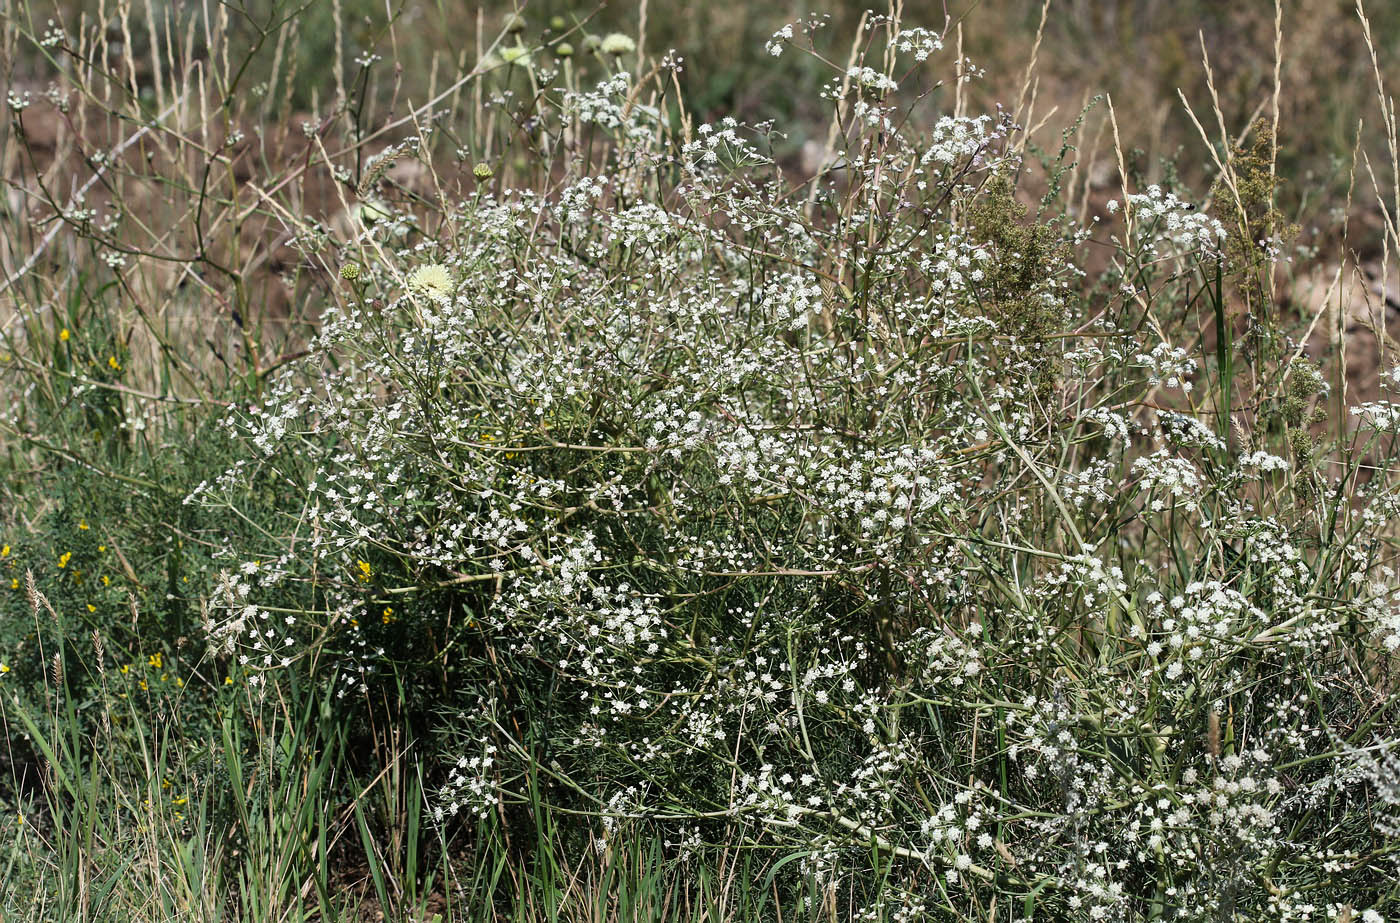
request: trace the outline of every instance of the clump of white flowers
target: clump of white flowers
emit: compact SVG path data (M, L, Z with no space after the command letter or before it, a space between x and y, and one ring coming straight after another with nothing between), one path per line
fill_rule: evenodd
M1137 361L1149 370L1149 382L1152 385L1189 392L1195 387L1191 377L1197 371L1197 363L1195 358L1183 348L1163 343L1157 346L1149 353L1137 354Z
M210 642L264 670L314 650L337 661L352 694L418 658L462 685L492 689L492 702L444 718L463 755L443 772L437 819L487 816L545 775L609 836L631 824L658 824L691 854L700 829L737 831L755 846L803 853L806 873L829 880L862 874L873 853L922 889L909 902L936 919L964 919L973 907L1035 908L1035 919L1337 920L1385 900L1400 869L1400 850L1375 825L1394 814L1393 786L1348 754L1393 752L1398 708L1374 678L1392 675L1400 630L1390 538L1400 485L1381 457L1396 416L1388 403L1357 406L1354 439L1378 453L1363 466L1266 426L1267 396L1247 402L1224 386L1217 347L1185 346L1220 266L1221 225L1157 186L1127 197L1134 234L1122 263L1086 280L1072 255L1090 231L1026 212L1009 190L1023 167L1011 118L928 112L924 135L890 113L914 105L917 79L887 64L940 68L938 34L880 20L880 48L831 76L867 105L834 130L833 168L795 189L775 166L764 129L734 121L675 127L626 72L585 91L541 96L539 137L594 137L587 159L565 144L540 183L443 205L437 240L365 237L398 264L326 317L314 353L275 376L264 406L231 411L228 425L305 496L275 579L296 569L317 587L320 616L282 623L258 599L266 574L230 573L209 624ZM1257 353L1234 346L1235 388L1280 380ZM248 470L240 466L189 501L212 504ZM601 42L606 55L635 50L618 34ZM794 39L787 25L766 46L776 56Z
M1181 200L1175 193L1164 191L1159 185L1149 185L1143 194L1129 194L1126 200L1139 243L1150 256L1158 256L1161 244L1169 244L1181 252L1196 252L1208 256L1217 254L1221 244L1227 235L1224 226L1216 219L1200 212L1194 203ZM1109 212L1116 212L1120 206L1116 199L1107 205Z

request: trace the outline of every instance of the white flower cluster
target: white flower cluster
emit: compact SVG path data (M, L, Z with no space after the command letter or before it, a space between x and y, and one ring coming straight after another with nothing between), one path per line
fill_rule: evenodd
M562 158L539 191L487 190L400 237L372 221L356 239L390 265L362 261L343 309L329 309L310 354L271 377L262 406L231 408L227 426L249 455L187 500L226 512L239 486L268 477L298 501L278 554L232 556L207 629L219 652L266 676L313 650L338 667L351 694L374 688L406 663L426 663L475 689L495 687L533 721L489 720L459 697L444 729L465 743L439 800L437 818L482 817L515 800L541 746L571 810L594 816L609 841L645 823L691 855L701 826L803 854L806 871L835 881L877 853L903 876L934 884L908 901L948 920L994 901L1056 919L1325 919L1330 908L1371 906L1400 865L1372 843L1377 812L1341 754L1373 729L1390 741L1395 709L1371 695L1400 639L1400 612L1385 554L1400 500L1392 471L1374 464L1366 490L1349 493L1268 428L1231 424L1233 408L1195 405L1192 381L1214 375L1214 353L1135 340L1149 320L1117 274L1085 281L1072 261L1080 234L1025 213L1010 190L1006 119L942 117L925 137L887 120L891 77L863 66L849 74L878 125L851 109L836 138L840 163L794 190L737 120L698 126L688 140L630 101L636 86L622 73L540 117L603 128L590 158ZM1130 205L1143 238L1212 273L1218 226L1153 188ZM316 607L288 622L266 597L299 581L314 588ZM888 32L899 54L932 55L941 39L910 29ZM1381 430L1395 419L1390 404L1356 408ZM1200 290L1154 289L1153 312Z
M433 808L434 816L440 823L447 817L454 817L464 811L473 817L484 817L496 809L501 799L495 783L496 747L488 741L482 739L478 744L478 754L470 757L462 756L450 770L447 782L443 790L441 802Z
M860 86L874 90L879 94L892 93L898 89L898 83L891 77L867 66L853 66L847 70L847 77Z
M951 165L969 158L976 158L984 154L996 143L1004 139L1006 135L1005 129L986 114L973 117L961 117L943 116L936 123L931 134L930 142L920 161L923 166L934 164Z
M1148 369L1148 381L1153 386L1163 386L1189 393L1194 387L1191 379L1197 369L1197 362L1186 349L1161 343L1148 354L1137 354L1137 362Z
M793 28L792 24L787 24L774 33L771 39L765 43L765 51L770 55L774 57L780 57L783 51L784 44L793 38Z
M1350 414L1363 420L1368 423L1378 431L1393 434L1400 433L1400 403L1388 401L1364 402L1350 408Z
M913 55L916 61L924 62L935 52L943 49L942 35L927 29L916 27L902 29L895 38L894 46L900 53Z
M1159 251L1162 244L1169 244L1175 254L1199 254L1209 256L1218 254L1220 244L1227 235L1223 225L1217 220L1199 212L1194 204L1180 199L1174 193L1165 192L1156 184L1149 186L1144 193L1127 195L1126 200L1137 240L1149 257L1168 256ZM1112 201L1108 206L1110 212L1118 210L1118 202Z
M769 158L759 152L756 147L739 133L740 125L734 118L726 117L717 127L709 124L702 124L697 129L699 138L682 146L681 152L687 171L698 180L707 173L724 169L733 170L772 162Z
M1139 479L1142 490L1153 496L1148 509L1158 513L1174 505L1179 505L1193 510L1199 501L1202 484L1200 473L1190 461L1170 455L1167 450L1163 449L1150 456L1139 457L1133 461L1133 475Z
M619 72L599 82L593 90L567 93L564 99L563 112L580 123L597 125L605 129L619 132L623 137L633 140L645 139L653 133L660 115L654 107L636 102L631 96L633 89L630 74Z

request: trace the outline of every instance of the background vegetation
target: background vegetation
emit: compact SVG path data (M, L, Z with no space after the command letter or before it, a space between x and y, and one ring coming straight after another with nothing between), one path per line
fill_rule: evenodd
M856 61L887 71L882 17L846 6L770 54L776 30L823 12L789 4L496 5L359 1L187 3L13 3L0 17L7 109L0 131L0 451L0 819L5 919L1260 919L1376 920L1395 914L1393 417L1397 184L1394 110L1400 11L1393 4L929 3L878 11L942 36L927 73L892 91L833 89ZM1142 871L1101 873L1036 844L1108 842L1127 826L1033 827L1106 765L1118 781L1080 793L1109 805L1252 756L1256 741L1287 753L1268 801L1284 829L1186 844L1210 805ZM645 654L609 636L606 669L570 673L582 610L612 632L604 607L539 607L530 567L558 570L586 535L625 578L659 608L626 623L686 639ZM634 668L647 688L697 694L712 680L774 727L725 726L735 759L677 745L671 717L624 722L595 748L590 710ZM1130 615L1166 640L1149 584L1154 572L1204 610L1202 584L1241 595L1230 647L1184 696ZM906 450L961 459L936 487L966 500L915 509L908 541L833 527ZM820 501L777 483L779 448L742 442L768 424L850 465ZM979 283L914 318L905 298L931 298L933 227L996 255ZM851 785L847 813L788 811L796 754ZM460 537L524 497L528 537L494 565ZM933 856L942 803L996 826L990 844ZM909 155L950 141L938 118L982 114L987 132L917 179ZM1077 758L1037 784L1016 782L1009 755L1015 733ZM1114 684L1161 668L1149 715L1113 713ZM804 706L795 691L840 669L858 691ZM896 582L915 572L945 580L917 618ZM666 401L707 421L693 432L668 417L652 454L637 454ZM711 176L698 145L729 116L756 129L725 138ZM856 355L918 373L874 381L835 359ZM745 663L789 697L775 710L728 664ZM373 491L404 477L405 488L349 508L328 484ZM857 180L878 165L907 181L902 197ZM695 576L676 563L706 541L724 549ZM774 376L705 377L740 355ZM1296 637L1267 621L1296 601L1308 614ZM979 657L989 677L953 695L958 668ZM766 547L786 572L720 559ZM460 363L450 374L411 346L426 340ZM1196 468L1143 467L1165 445ZM982 815L956 799L959 789L992 794ZM663 744L679 756L660 770L639 754ZM1177 232L1218 220L1210 247ZM774 472L745 476L744 452L757 452ZM851 118L860 101L893 123ZM471 323L433 305L470 303ZM930 824L901 827L912 803ZM771 628L747 610L787 613ZM623 71L620 92L593 88Z

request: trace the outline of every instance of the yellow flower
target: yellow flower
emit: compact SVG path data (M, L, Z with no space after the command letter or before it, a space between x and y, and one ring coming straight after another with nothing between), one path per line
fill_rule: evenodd
M123 664L120 668L120 673L124 675L128 673L131 665Z
M101 580L104 586L110 586L110 577L107 575L102 575Z
M72 552L70 551L62 554L58 560L58 568L66 568L72 556Z
M9 673L11 668L6 664L0 662L0 674Z
M408 278L408 288L420 294L436 298L450 297L453 292L454 284L448 269L441 264L434 263L422 266L415 270Z
M9 556L12 547L8 544L4 544L3 547L0 547L0 557L5 557Z
M156 652L148 657L148 666L156 668L161 668L163 665L163 656L161 652Z
M114 370L121 370L122 366L116 357L113 355L109 357L107 364Z
M383 611L381 618L382 623L386 625L396 620L394 619L392 607L386 607Z
M62 328L59 333L59 339L64 342L68 341L70 337L70 331L66 328Z
M11 585L11 589L15 590L19 589L20 584L18 578L12 578Z
M358 560L357 562L360 573L359 578L361 583L367 583L372 575L372 569L369 562L362 560Z
M99 545L98 547L98 551L101 552L105 552L106 550L106 546L104 545Z
M232 685L233 683L231 676L226 676L224 681L224 685Z
M87 608L90 613L96 613L96 607L90 603L87 604Z
M178 796L171 799L173 804L178 806L186 804L188 800L187 796Z
M89 530L89 527L85 520L80 520L78 526L78 530L85 531Z

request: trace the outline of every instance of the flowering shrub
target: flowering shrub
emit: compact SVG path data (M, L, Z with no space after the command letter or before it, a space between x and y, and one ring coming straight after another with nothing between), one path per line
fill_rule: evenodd
M348 297L324 322L311 354L281 371L266 400L228 415L248 457L186 501L220 510L255 469L298 497L275 561L226 548L227 570L206 629L256 680L314 657L337 664L341 696L416 669L462 706L443 721L461 743L433 813L444 825L522 803L530 778L548 784L551 799L597 818L603 839L632 824L661 825L692 846L699 831L739 831L756 845L803 852L805 873L836 882L883 856L908 883L908 905L933 918L961 919L996 902L1011 918L1381 920L1397 879L1396 699L1390 690L1400 604L1392 551L1394 403L1367 403L1329 432L1313 411L1335 397L1314 367L1286 353L1230 345L1227 275L1268 263L1229 261L1221 222L1154 186L1114 213L1115 260L1089 280L1075 258L1092 233L1045 201L1032 214L1015 186L1024 157L1014 117L937 117L927 137L907 127L906 109L930 101L937 70L967 74L935 34L876 19L859 60L828 83L836 140L818 175L793 184L770 156L771 126L672 121L656 87L618 70L590 91L545 92L534 128L546 180L443 204L431 224L403 212L373 223L339 253ZM314 586L318 605L294 614L267 603L289 581ZM802 50L788 26L766 48Z

